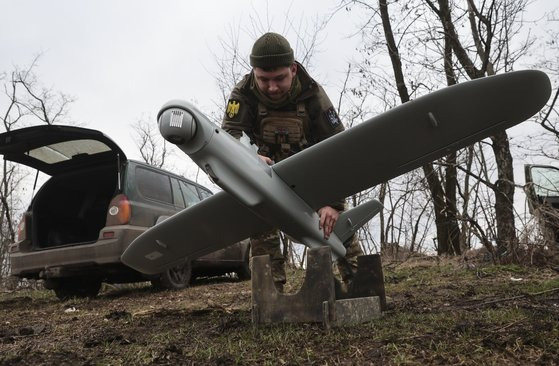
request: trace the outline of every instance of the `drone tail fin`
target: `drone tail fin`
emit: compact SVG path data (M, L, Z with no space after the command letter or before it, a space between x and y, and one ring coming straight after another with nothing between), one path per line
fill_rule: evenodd
M377 200L373 199L344 212L339 217L333 231L338 237L344 243L354 235L357 231L359 229L383 209L383 205Z

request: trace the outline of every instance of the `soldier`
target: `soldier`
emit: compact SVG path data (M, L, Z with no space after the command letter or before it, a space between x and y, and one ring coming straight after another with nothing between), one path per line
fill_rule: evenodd
M250 63L253 68L251 73L247 75L236 85L229 98L222 127L234 137L241 138L243 131L257 146L260 159L271 165L344 130L343 126L330 100L321 86L311 78L301 64L294 60L294 53L288 41L281 35L274 33L266 33L254 43L250 57ZM281 252L278 231L274 230L251 238L251 256L270 254L272 264L272 275L277 288L281 291L286 281L284 258ZM345 210L345 200L339 200L317 210L320 217L319 227L324 231L324 238L328 239L339 216L339 212ZM355 257L362 254L359 242L355 236L348 244L346 257L352 266L356 265ZM351 270L343 261L338 263L338 269L344 282L350 281L352 274Z

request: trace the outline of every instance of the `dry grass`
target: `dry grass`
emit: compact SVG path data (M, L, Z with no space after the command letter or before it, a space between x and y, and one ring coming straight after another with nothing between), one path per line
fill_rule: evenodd
M455 259L412 258L404 262L397 260L384 260L387 295L392 299L395 308L373 322L350 327L327 330L316 324L281 324L258 328L252 327L250 313L250 282L239 282L229 278L203 280L193 287L177 292L154 292L148 287L123 289L107 288L98 299L60 302L46 291L27 290L0 295L0 365L65 364L141 365L146 364L206 364L210 365L261 364L377 364L400 365L413 364L514 365L559 364L559 275L552 270L533 267L488 265ZM305 274L300 271L291 270L287 290L295 291Z

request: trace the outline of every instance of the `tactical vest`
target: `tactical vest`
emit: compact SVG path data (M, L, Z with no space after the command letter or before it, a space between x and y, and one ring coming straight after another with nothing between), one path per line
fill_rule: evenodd
M255 135L256 144L259 148L258 153L261 155L268 156L276 162L278 162L304 149L308 144L306 138L309 132L309 117L303 102L299 102L295 111L286 111L268 110L264 104L258 102L258 114L257 119L258 131Z

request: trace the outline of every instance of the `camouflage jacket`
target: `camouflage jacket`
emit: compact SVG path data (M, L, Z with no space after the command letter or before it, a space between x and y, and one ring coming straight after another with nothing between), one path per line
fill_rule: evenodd
M316 81L312 79L302 65L298 64L297 76L301 85L301 91L290 103L278 110L264 106L277 112L296 111L299 104L304 103L305 113L305 144L304 148L309 147L338 133L343 131L344 127L340 120L334 107L323 89ZM240 138L243 131L254 143L260 133L259 100L251 88L254 83L254 76L252 72L245 76L235 87L231 93L228 103L228 109L225 114L222 124L222 128L236 138ZM339 210L343 209L345 199L329 205ZM236 106L234 111L229 110L229 106Z
M311 146L344 130L343 126L330 100L323 89L316 81L312 79L302 65L298 64L297 74L302 86L301 91L294 101L281 109L283 111L294 111L297 107L297 103L304 102L306 111L308 115L309 126L306 132L307 146ZM238 109L232 118L226 112L223 120L222 128L238 139L244 131L252 140L259 131L258 106L259 100L251 89L254 77L252 71L240 81L233 90L229 98L229 102L238 103Z

